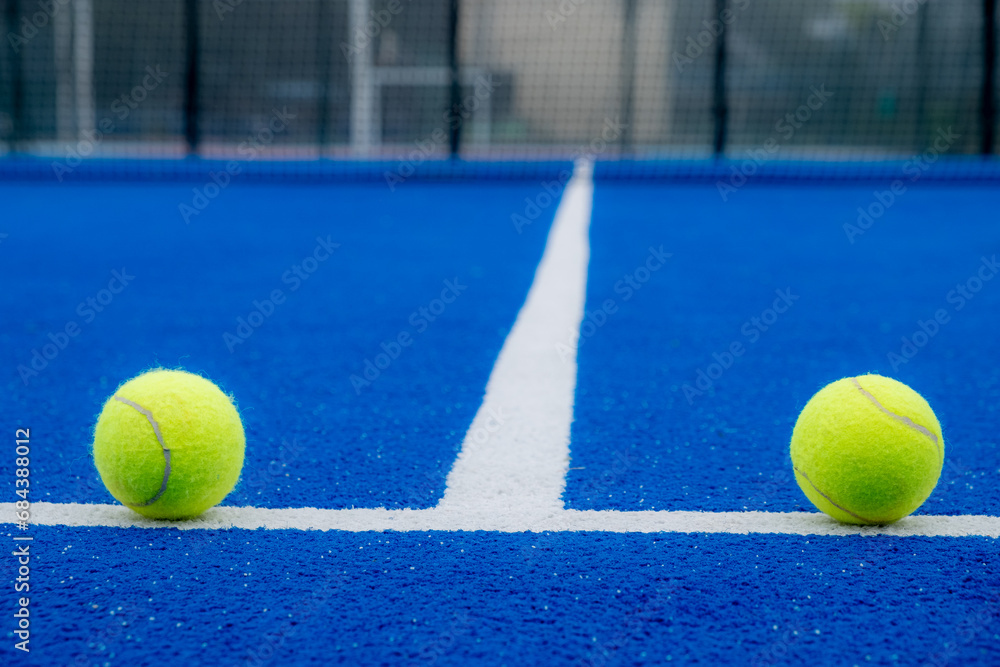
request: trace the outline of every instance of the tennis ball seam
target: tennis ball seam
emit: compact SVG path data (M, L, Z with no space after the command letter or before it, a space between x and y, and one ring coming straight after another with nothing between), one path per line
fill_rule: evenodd
M941 448L938 437L927 428L914 422L911 418L894 413L882 405L875 396L862 387L856 376L850 380L862 394L868 398L871 403L883 413L905 425L909 428L921 433L931 440L937 451L939 460L942 457Z
M160 489L149 501L142 503L133 503L138 507L143 507L151 505L161 498L166 491L171 471L171 454L170 449L166 447L157 421L149 410L130 400L115 395L114 399L133 408L145 417L152 427L155 435L164 455L165 461L165 465L164 474Z
M879 522L860 515L836 503L830 496L825 493L800 469L793 465L793 469L797 473L810 484L814 490L836 508L864 522L871 524L875 524Z
M864 398L851 400L852 410L857 413L857 419L872 420L890 418L889 424L895 424L891 428L895 430L897 438L902 437L911 443L914 453L922 449L921 458L926 459L930 453L934 452L939 463L944 460L944 443L940 433L938 424L933 415L927 418L920 404L910 404L905 393L900 395L903 404L904 412L914 411L914 417L896 413L881 403L875 395L885 389L888 398L895 396L897 388L890 379L888 386L884 387L876 381L873 389L874 393L863 387L861 381L871 378L873 382L882 378L878 376L860 376L845 379L827 386L831 388L840 385L843 399L848 399L851 391L857 390ZM849 516L862 523L871 524L882 524L896 519L883 520L889 515L883 515L880 509L871 509L879 517L874 519L863 516L834 501L833 496L840 495L836 478L839 473L827 464L826 476L833 475L832 479L818 480L826 487L829 483L833 488L832 495L822 490L819 485L810 478L797 463L806 463L793 461L792 465L800 485L816 506L828 514L842 521L849 521L844 517ZM853 459L852 445L844 442L839 443L847 449L840 454L847 454L849 459ZM930 424L925 426L917 422L922 416L930 420ZM827 387L810 400L810 406L816 398L823 394L825 400L829 400L824 393ZM807 411L804 410L795 428L796 434ZM870 403L879 413L871 413L869 408L863 407ZM864 433L853 432L853 437L864 439ZM795 455L795 436L793 433L792 444L793 460ZM929 442L935 449L930 449L919 442ZM899 431L908 431L911 435L903 437ZM911 393L922 401L921 397L907 387ZM837 390L832 390L831 396L836 396ZM925 400L923 405L929 410ZM811 415L809 419L815 419L815 415ZM860 399L862 404L855 403ZM809 437L806 433L801 437ZM816 460L809 459L813 464ZM807 465L808 469L814 465Z

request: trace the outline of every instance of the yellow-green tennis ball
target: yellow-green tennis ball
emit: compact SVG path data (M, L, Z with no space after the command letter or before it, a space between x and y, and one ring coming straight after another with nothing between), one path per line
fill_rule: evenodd
M244 459L245 437L240 417L231 399L209 380L185 371L158 369L144 373L123 384L105 404L95 427L93 450L96 466L107 489L119 501L144 516L161 519L177 519L194 517L217 504L233 489L239 477Z
M919 394L898 381L877 375L840 379L826 386L809 400L795 424L791 441L791 456L797 482L809 499L817 508L841 522L853 524L888 524L912 513L927 499L937 484L943 466L944 444L940 425L930 406Z

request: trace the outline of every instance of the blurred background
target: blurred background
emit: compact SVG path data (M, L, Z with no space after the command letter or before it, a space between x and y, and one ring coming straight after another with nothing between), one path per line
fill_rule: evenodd
M472 160L564 158L588 151L603 158L622 156L649 159L737 156L775 139L783 158L879 160L922 152L947 127L960 135L949 154L994 154L997 123L995 104L996 0L291 0L0 0L5 45L0 51L0 152L62 157L87 157L248 156L249 150L281 160L328 158L391 159L419 151L421 158L457 156Z

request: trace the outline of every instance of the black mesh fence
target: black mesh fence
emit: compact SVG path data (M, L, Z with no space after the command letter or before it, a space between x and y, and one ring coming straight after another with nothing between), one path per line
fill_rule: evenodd
M990 155L996 152L995 0L375 0L0 0L5 45L0 50L0 151L9 158L150 158L148 169L183 156L264 161L299 174L286 163L326 159L343 162L407 159L481 161L566 160L583 154L640 168L644 162L680 161L674 172L703 158L844 161L898 160L924 151L947 132L949 155Z

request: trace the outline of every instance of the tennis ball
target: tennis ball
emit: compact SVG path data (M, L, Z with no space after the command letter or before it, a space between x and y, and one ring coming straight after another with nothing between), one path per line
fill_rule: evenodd
M106 487L117 500L146 517L161 519L177 519L194 517L220 502L234 487L239 477L244 459L245 438L241 420L231 399L209 380L185 371L157 369L142 374L121 385L104 406L95 427L93 449L95 464Z
M809 400L795 424L791 441L791 456L796 479L803 492L817 508L841 522L852 524L888 524L912 513L927 499L937 484L943 466L944 444L940 425L928 403L916 392L898 381L877 375L865 375L838 380L826 386Z

